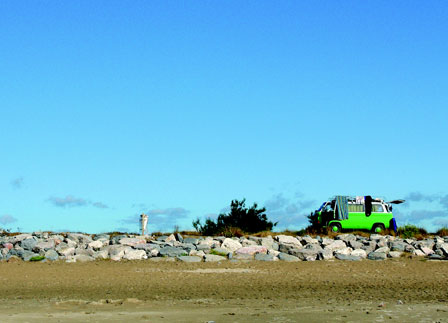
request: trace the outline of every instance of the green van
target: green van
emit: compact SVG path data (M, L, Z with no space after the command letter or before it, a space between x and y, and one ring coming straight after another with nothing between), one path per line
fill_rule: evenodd
M392 204L401 204L405 200L397 200L386 202L382 199L369 196L359 196L355 197L345 196L335 196L322 204L320 208L314 212L318 225L329 229L333 232L339 232L345 229L352 229L367 230L379 233L386 229L397 230L397 225L392 213Z

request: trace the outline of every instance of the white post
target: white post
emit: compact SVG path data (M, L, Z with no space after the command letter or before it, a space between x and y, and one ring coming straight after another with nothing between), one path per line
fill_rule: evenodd
M142 236L146 235L145 234L146 229L148 220L148 216L145 214L141 214L140 218L141 226Z

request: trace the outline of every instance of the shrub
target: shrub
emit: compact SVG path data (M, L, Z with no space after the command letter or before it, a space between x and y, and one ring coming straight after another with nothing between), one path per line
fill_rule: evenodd
M408 224L406 225L398 228L397 233L399 236L406 239L407 238L419 237L420 236L427 235L427 231L423 228L418 227L414 225Z
M215 255L224 256L222 257L227 257L227 254L222 252L220 252L214 249L211 249L210 254Z
M437 235L442 237L447 236L448 236L448 227L443 227L437 231L436 234Z
M46 258L43 256L33 256L35 257L31 257L29 260L29 261L36 262L44 260Z
M218 216L216 222L209 218L206 219L204 225L202 225L199 219L193 221L193 225L197 231L204 235L215 235L220 234L226 236L241 236L245 233L254 233L264 231L271 231L272 229L278 223L273 223L267 219L267 215L265 214L266 208L258 208L258 206L255 202L252 207L247 208L245 204L245 198L242 201L232 200L229 213L223 213Z

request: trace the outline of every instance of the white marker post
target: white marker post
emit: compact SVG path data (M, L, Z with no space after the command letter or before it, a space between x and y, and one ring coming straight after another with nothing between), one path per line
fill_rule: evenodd
M148 216L145 214L141 214L140 219L141 224L142 236L146 235L145 234L146 229L148 220Z

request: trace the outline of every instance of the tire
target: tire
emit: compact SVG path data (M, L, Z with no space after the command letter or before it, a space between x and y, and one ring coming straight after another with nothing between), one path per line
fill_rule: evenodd
M334 233L338 233L342 231L342 229L340 223L331 223L330 226L330 231Z
M372 232L375 233L381 233L385 231L385 226L382 224L374 224L372 228Z

